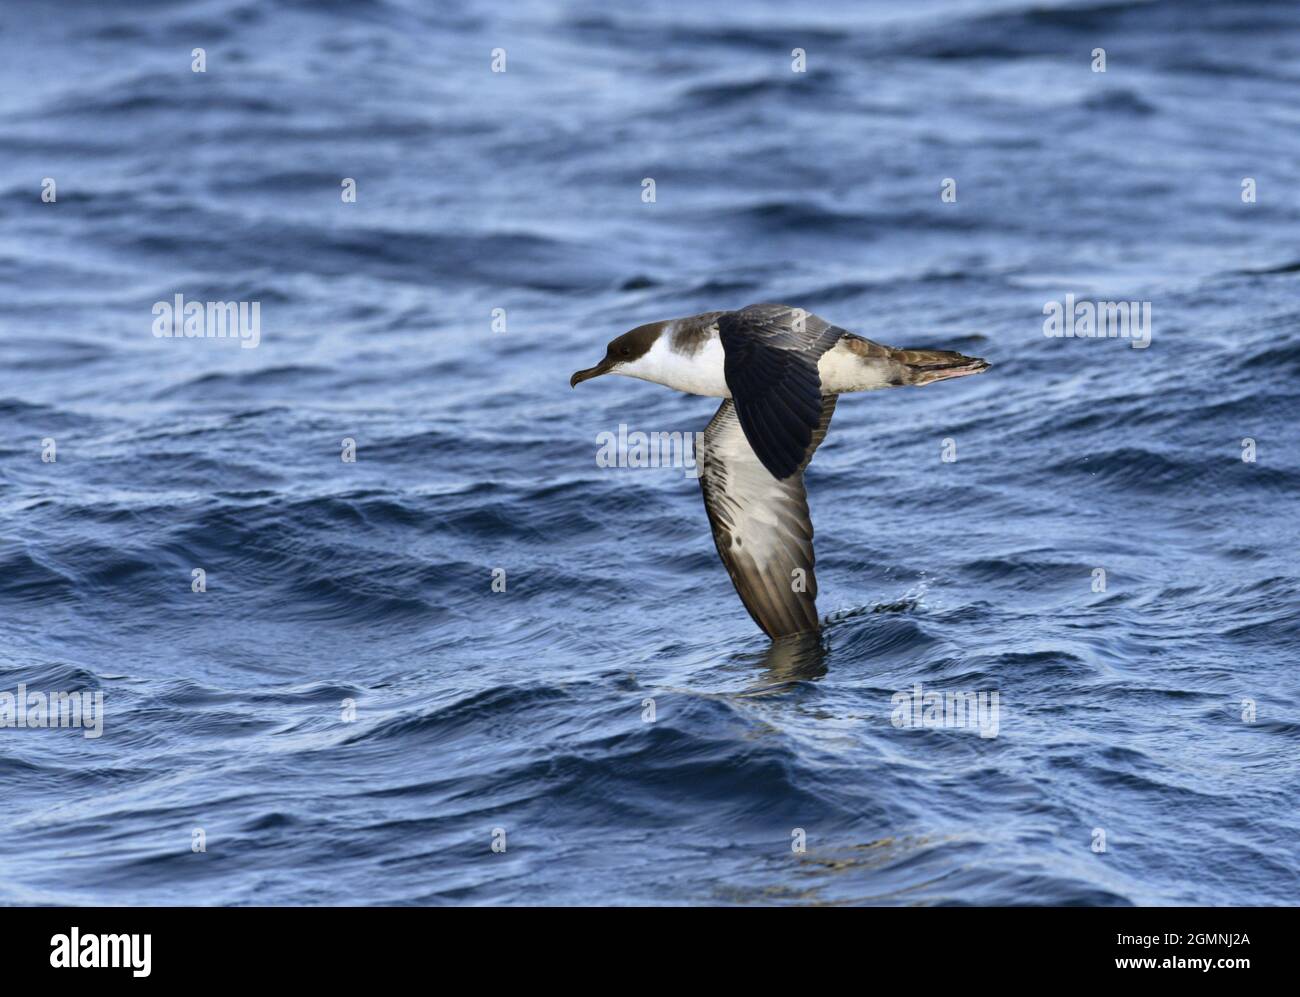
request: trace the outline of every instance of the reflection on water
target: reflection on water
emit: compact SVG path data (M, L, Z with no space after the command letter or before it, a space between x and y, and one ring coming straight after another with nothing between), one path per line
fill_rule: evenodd
M756 664L762 672L760 679L769 689L776 684L806 681L819 678L827 673L826 660L828 653L825 636L821 634L801 634L775 640L763 651Z

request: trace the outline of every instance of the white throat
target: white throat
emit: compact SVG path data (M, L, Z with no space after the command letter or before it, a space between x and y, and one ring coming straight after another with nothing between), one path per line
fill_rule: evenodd
M613 373L657 383L682 392L698 395L729 398L731 394L724 377L724 352L719 338L716 333L705 340L701 348L693 353L678 352L672 348L672 327L669 323L644 356L616 367Z

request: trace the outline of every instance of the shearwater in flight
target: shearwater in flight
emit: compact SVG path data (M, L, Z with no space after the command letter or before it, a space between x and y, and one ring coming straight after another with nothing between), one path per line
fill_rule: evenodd
M724 399L705 431L702 452L698 455L702 491L717 550L747 611L771 639L818 630L812 529L802 474L826 434L839 394L906 385L918 385L983 372L989 363L951 351L891 348L860 337L801 309L775 304L756 304L734 311L720 311L642 325L612 340L598 365L572 374L570 386L609 372L653 382L684 392Z

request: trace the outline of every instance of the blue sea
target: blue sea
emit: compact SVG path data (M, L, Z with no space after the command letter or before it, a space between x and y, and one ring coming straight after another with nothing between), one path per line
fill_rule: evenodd
M1286 2L651 3L223 0L9 3L0 9L0 723L4 693L102 692L102 729L0 726L0 902L8 904L386 905L1281 905L1300 897L1300 441L1300 7ZM981 376L845 397L806 477L818 551L822 636L771 645L745 613L717 557L691 469L598 466L601 433L702 431L717 403L619 377L568 387L616 335L644 322L764 301L796 304L872 340L983 356L993 366ZM155 336L156 306L176 299L257 303L259 341ZM1150 340L1045 335L1045 309L1066 299L1149 304ZM997 693L997 728L899 723L898 696Z

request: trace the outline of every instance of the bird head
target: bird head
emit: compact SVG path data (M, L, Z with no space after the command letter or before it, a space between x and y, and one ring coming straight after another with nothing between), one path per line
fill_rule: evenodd
M659 337L667 323L655 322L640 326L616 338L609 343L604 358L594 366L574 373L570 379L571 388L584 381L608 373L615 373L634 377L638 362L642 360Z

